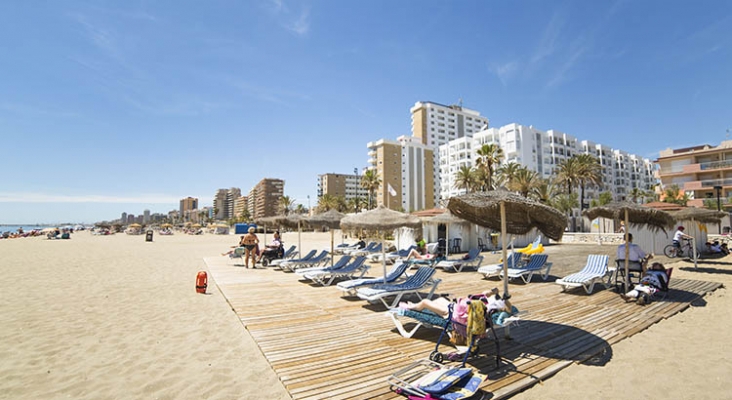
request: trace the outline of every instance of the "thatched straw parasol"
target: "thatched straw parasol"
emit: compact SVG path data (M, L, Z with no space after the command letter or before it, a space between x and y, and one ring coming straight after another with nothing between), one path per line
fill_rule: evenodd
M459 223L468 224L471 222L464 219L458 217L453 214L448 210L443 213L430 217L421 218L423 222L433 224L444 224L446 227L446 236L445 257L449 256L449 225L453 223Z
M552 207L514 193L501 190L486 192L471 193L450 198L447 208L457 216L482 226L501 231L503 260L504 294L506 298L510 297L508 292L507 259L507 234L525 234L537 227L544 235L555 240L560 240L567 225L567 218L564 214Z
M277 220L280 225L285 227L292 228L292 229L297 228L298 232L298 251L302 251L301 244L301 232L303 223L307 221L307 217L300 214L295 213L284 216L285 215L278 216Z
M375 209L347 216L342 219L340 223L341 228L355 230L360 229L380 232L382 235L382 265L384 273L384 278L386 278L386 268L385 245L383 237L386 232L390 232L401 227L407 227L417 229L421 227L421 221L418 217L389 209L381 205Z
M583 214L591 220L600 217L608 218L616 220L623 220L626 228L624 236L625 244L625 289L629 288L629 275L628 271L629 255L628 237L629 225L644 226L652 230L661 230L665 232L667 228L671 228L674 224L674 220L669 213L652 208L643 206L632 202L623 201L610 203L600 206L596 206L584 211Z
M668 212L676 222L686 220L697 221L703 223L718 223L728 214L720 211L694 207L689 207L675 211L670 211Z
M331 266L333 265L334 257L332 257L334 250L334 229L340 229L341 221L346 215L336 210L330 210L323 213L316 214L306 219L307 224L314 229L320 229L324 227L329 228L331 235Z

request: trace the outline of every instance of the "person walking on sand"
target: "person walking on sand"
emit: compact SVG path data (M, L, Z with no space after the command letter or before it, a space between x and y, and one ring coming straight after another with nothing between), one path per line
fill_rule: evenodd
M256 250L259 243L259 240L255 233L255 227L249 227L248 232L242 240L243 247L245 248L245 256L244 263L246 268L249 268L249 260L252 259L252 268L255 268L255 264L257 259Z

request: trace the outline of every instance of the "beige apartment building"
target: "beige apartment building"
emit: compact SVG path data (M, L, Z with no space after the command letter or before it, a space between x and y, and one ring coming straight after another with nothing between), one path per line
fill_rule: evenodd
M336 197L342 197L348 200L359 197L364 198L368 198L368 192L365 188L361 187L361 176L356 174L348 174L326 173L318 176L318 196L319 198L326 194Z
M391 209L409 212L427 209L435 207L435 186L435 169L434 152L431 147L423 144L419 138L408 136L400 136L395 142L383 139L367 143L369 158L369 169L375 169L381 181L381 185L375 195L377 205L384 205ZM393 191L389 191L390 186Z
M249 193L248 200L248 208L250 216L253 219L277 215L280 201L284 194L284 180L269 178L265 178L254 186Z
M661 185L660 189L662 196L664 189L674 184L678 185L682 192L689 193L693 200L686 204L690 206L703 207L705 199L713 199L715 204L719 195L722 210L730 211L730 205L729 192L732 187L732 141L724 141L718 146L714 147L708 144L678 149L667 149L660 152L660 156L656 162L659 166L658 173Z

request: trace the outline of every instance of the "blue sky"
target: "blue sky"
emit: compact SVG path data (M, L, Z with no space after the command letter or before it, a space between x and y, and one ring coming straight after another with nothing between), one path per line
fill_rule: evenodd
M87 222L117 218L120 213L167 212L184 196L198 197L203 205L210 205L216 189L235 186L247 191L264 177L285 179L285 194L307 206L307 195L314 204L318 173L348 173L367 164L366 142L410 134L410 108L418 100L455 105L461 98L465 107L479 111L496 127L513 122L561 131L655 159L661 149L706 143L718 145L732 126L732 1L382 1L68 1L9 1L0 3L0 148L5 167L0 183L0 223Z

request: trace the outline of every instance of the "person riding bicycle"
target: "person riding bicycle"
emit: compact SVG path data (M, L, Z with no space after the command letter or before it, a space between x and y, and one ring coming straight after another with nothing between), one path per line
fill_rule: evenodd
M693 239L693 237L684 233L685 228L683 227L685 226L679 226L676 231L673 238L673 245L676 247L679 254L682 254L683 252L681 248L681 240L684 239Z

